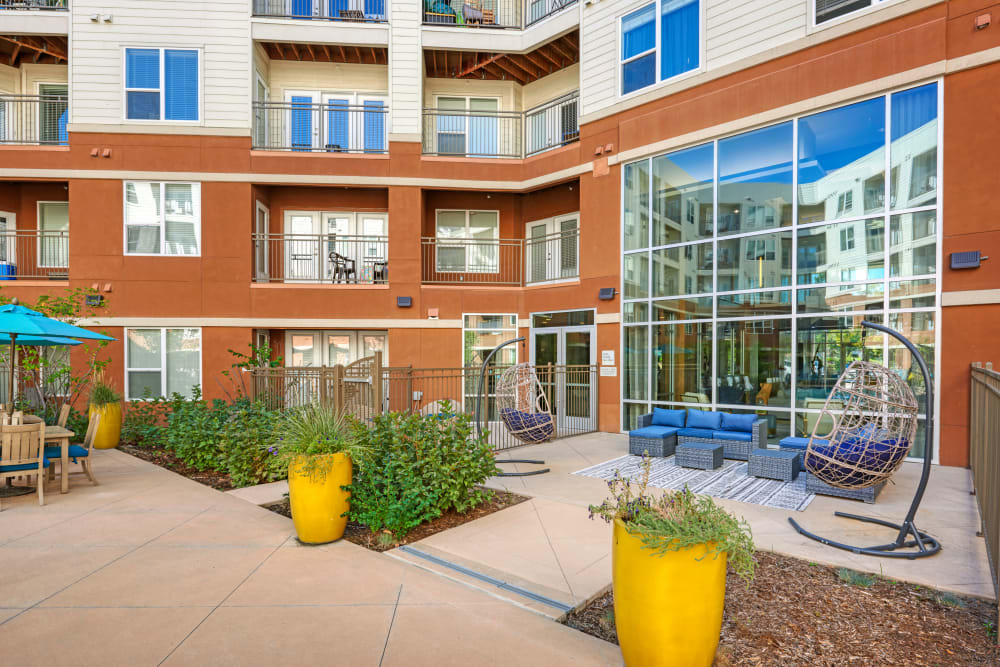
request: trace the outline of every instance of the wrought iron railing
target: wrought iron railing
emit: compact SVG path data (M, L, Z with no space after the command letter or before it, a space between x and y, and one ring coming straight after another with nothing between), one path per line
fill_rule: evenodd
M253 234L254 256L253 282L265 283L384 284L388 282L389 271L388 256L388 238L384 236L354 236L330 234Z
M294 97L288 102L253 102L253 149L310 152L346 153L370 153L379 154L388 152L387 131L388 107L383 101L369 101L354 105L333 99L320 103L313 103L311 98L298 99Z
M387 21L386 0L253 0L253 14L257 16L275 18L325 20L374 23L383 23Z
M67 145L68 97L64 95L15 95L0 92L0 144L22 144Z
M423 110L423 154L428 155L496 158L523 158L579 140L579 92L575 91L557 99L524 112L506 111L454 110L439 108L428 108Z
M576 220L566 222L566 228L560 231L542 236L533 237L524 240L525 270L525 284L530 284L558 280L571 279L579 276L579 231Z
M0 232L0 281L38 279L64 280L68 278L69 242L69 231L45 231L14 230Z
M0 10L69 10L69 0L0 0Z
M1000 595L1000 373L994 371L992 363L983 364L977 363L971 367L971 377L969 427L969 455L975 493L981 517L982 534L985 539L996 594Z
M426 3L423 15L423 24L479 28L522 29L538 22L568 7L576 4L578 0L433 0Z

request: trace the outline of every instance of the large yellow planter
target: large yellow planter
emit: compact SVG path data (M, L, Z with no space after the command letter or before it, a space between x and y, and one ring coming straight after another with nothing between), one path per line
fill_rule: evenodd
M312 474L303 473L300 469L305 457L295 458L289 467L289 493L291 513L299 541L308 544L321 544L331 542L341 538L346 528L350 494L340 487L352 484L352 462L350 456L344 453L320 456L319 465Z
M117 447L120 440L122 421L121 403L116 402L98 406L90 405L89 410L89 418L93 418L95 414L101 414L101 419L94 437L93 447L97 449L109 449ZM82 433L76 435L82 438Z
M613 577L615 621L621 650L627 667L711 667L720 636L725 595L726 571L725 553L706 557L707 547L702 545L658 555L643 546L640 537L629 534L622 520L615 520L613 532Z

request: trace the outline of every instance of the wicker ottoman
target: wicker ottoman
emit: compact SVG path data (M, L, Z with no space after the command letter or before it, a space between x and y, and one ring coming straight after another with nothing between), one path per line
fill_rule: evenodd
M684 467L711 470L721 467L723 460L723 445L704 442L694 442L678 445L675 451L675 458L677 465Z
M650 457L667 457L673 455L676 447L676 434L663 437L653 438L648 438L630 434L629 441L629 453L632 455L640 456L647 452Z
M807 492L855 500L860 500L866 503L873 504L886 483L884 481L872 487L861 489L843 489L832 486L818 479L807 471L804 471L805 487Z
M748 474L755 477L773 479L789 482L796 479L800 471L800 458L797 452L760 449L751 453L749 457Z

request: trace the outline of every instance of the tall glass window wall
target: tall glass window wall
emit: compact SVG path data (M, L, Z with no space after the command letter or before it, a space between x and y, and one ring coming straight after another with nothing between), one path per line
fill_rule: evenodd
M624 174L623 245L623 426L628 429L654 405L704 405L735 412L753 412L767 419L770 443L791 434L809 435L836 380L850 362L859 358L883 363L909 382L921 404L926 391L907 349L879 334L862 332L862 319L888 324L913 340L936 375L936 323L939 317L937 228L939 219L938 84L928 84L625 165Z

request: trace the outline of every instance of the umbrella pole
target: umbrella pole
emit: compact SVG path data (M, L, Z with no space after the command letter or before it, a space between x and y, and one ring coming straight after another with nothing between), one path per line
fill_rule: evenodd
M16 344L17 334L10 334L11 339L10 348L10 364L8 402L8 410L11 415L14 411L14 377L16 369Z

